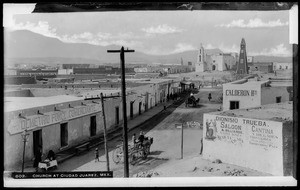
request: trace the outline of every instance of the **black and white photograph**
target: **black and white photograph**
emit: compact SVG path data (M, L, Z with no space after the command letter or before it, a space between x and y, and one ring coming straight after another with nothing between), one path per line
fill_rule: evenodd
M256 185L297 186L298 114L295 110L298 101L298 59L298 3L262 2L190 2L106 3L3 3L4 88L4 116L3 132L4 144L4 187L75 187L196 186Z

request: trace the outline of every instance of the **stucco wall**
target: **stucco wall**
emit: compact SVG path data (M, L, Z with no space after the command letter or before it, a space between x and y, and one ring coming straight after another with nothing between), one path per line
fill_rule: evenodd
M219 159L223 162L237 165L253 169L274 175L280 176L284 176L283 163L283 146L282 123L274 121L252 119L232 117L209 114L204 114L203 125L204 123L203 132L203 158L212 160Z
M23 145L21 134L24 129L20 124L24 119L18 117L20 112L26 118L25 122L28 129L28 141L26 145L26 153L25 160L28 161L33 158L33 131L42 129L43 153L46 154L51 148L54 152L58 152L61 148L60 125L66 122L68 123L68 147L74 146L81 142L90 139L90 120L91 116L96 116L97 127L96 131L96 135L99 135L103 130L103 120L102 113L98 110L102 110L99 98L94 100L86 100L74 101L57 104L31 108L27 109L14 111L5 113L4 145L6 146L4 150L5 154L5 169L13 168L21 164L22 161ZM139 102L142 102L141 112L145 112L145 106L146 96L140 96L143 94L149 93L148 100L148 109L160 102L160 94L162 91L166 97L169 87L169 93L171 93L171 87L173 86L166 83L162 84L156 83L158 84L147 84L143 86L137 87L134 93L128 95L126 99L127 101L127 115L130 119L130 101L136 100L134 103L133 112L134 116L139 115ZM121 97L113 99L114 98L105 99L104 105L106 120L106 125L108 130L116 126L115 107L119 106L119 120L121 125L123 117ZM92 107L91 111L88 111L78 115L79 114L72 111L83 108L85 107ZM43 115L38 115L37 113L38 109ZM49 118L46 122L41 118ZM59 118L60 115L65 115L61 118ZM56 107L57 111L54 111L54 107ZM152 104L149 102L152 98ZM32 118L36 118L33 121Z
M19 90L9 91L4 92L4 96L7 97L31 97L35 96L31 93L31 91L27 89L23 90Z
M259 106L261 105L261 89L260 85L254 84L245 85L235 84L224 84L223 87L223 110L225 111L230 109L230 101L239 101L239 107L240 109L245 108L247 108ZM249 92L249 95L246 96L242 95L228 95L227 89L228 90L245 90ZM252 96L252 92L254 92L253 94Z
M263 87L261 93L261 103L262 105L276 103L276 97L277 97L281 96L281 102L289 101L289 94L287 90L287 87L282 87L278 86L280 87Z

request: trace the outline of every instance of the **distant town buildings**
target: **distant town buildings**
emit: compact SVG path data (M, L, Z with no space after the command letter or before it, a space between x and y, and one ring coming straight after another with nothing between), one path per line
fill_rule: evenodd
M194 71L194 67L191 65L163 65L153 66L147 65L149 66L143 67L134 68L134 71L137 73L163 73L170 74L181 73L185 73Z
M213 54L209 55L205 53L205 50L201 44L198 54L197 64L196 62L195 67L196 72L215 71L221 71L230 70L234 69L236 65L237 55L234 53L221 53Z
M273 73L274 71L273 67L274 63L272 62L251 62L253 63L249 63L248 66L250 71L258 71L266 73Z
M244 39L243 37L240 45L240 48L239 61L237 65L237 69L236 73L239 74L247 74L249 73L248 70L247 56L246 49L246 43Z
M253 63L254 61L254 57L252 56L247 56L247 63Z
M285 70L292 69L293 68L293 64L291 63L282 63L274 62L273 65L273 69L276 70Z

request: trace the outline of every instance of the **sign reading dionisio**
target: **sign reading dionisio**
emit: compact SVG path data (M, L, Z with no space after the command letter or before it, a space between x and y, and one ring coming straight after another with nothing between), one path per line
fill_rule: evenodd
M282 128L279 126L283 125L280 122L268 121L253 119L232 117L215 115L206 115L205 120L205 138L208 140L217 140L238 145L241 145L246 143L254 146L258 146L262 147L266 149L278 148L281 144L281 132Z
M45 113L42 115L35 115L26 117L26 119L20 118L12 119L8 127L8 131L10 134L14 134L19 133L25 130L25 129L29 130L33 129L37 127L41 127L61 122L62 121L66 121L71 119L80 117L101 111L101 107L97 104L98 105L92 104L94 105L89 105L72 108L64 109L59 111L55 111L47 113Z
M282 123L274 121L254 119L208 114L204 114L203 120L204 124L203 129L203 157L210 159L220 159L225 162L251 168L257 170L276 175L283 175L282 128Z

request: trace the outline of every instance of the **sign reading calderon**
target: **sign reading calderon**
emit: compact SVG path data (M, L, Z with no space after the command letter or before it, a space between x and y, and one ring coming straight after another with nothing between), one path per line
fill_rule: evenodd
M226 96L253 96L257 95L257 91L255 90L226 90L225 93Z
M90 114L95 113L101 111L101 107L102 106L93 104L94 105L89 105L72 108L65 109L58 111L51 112L45 113L42 115L35 115L26 117L26 119L20 118L12 119L8 127L8 131L10 134L14 134L19 133L25 130L30 130L39 127L43 127L49 125L50 125L75 118L81 117Z

